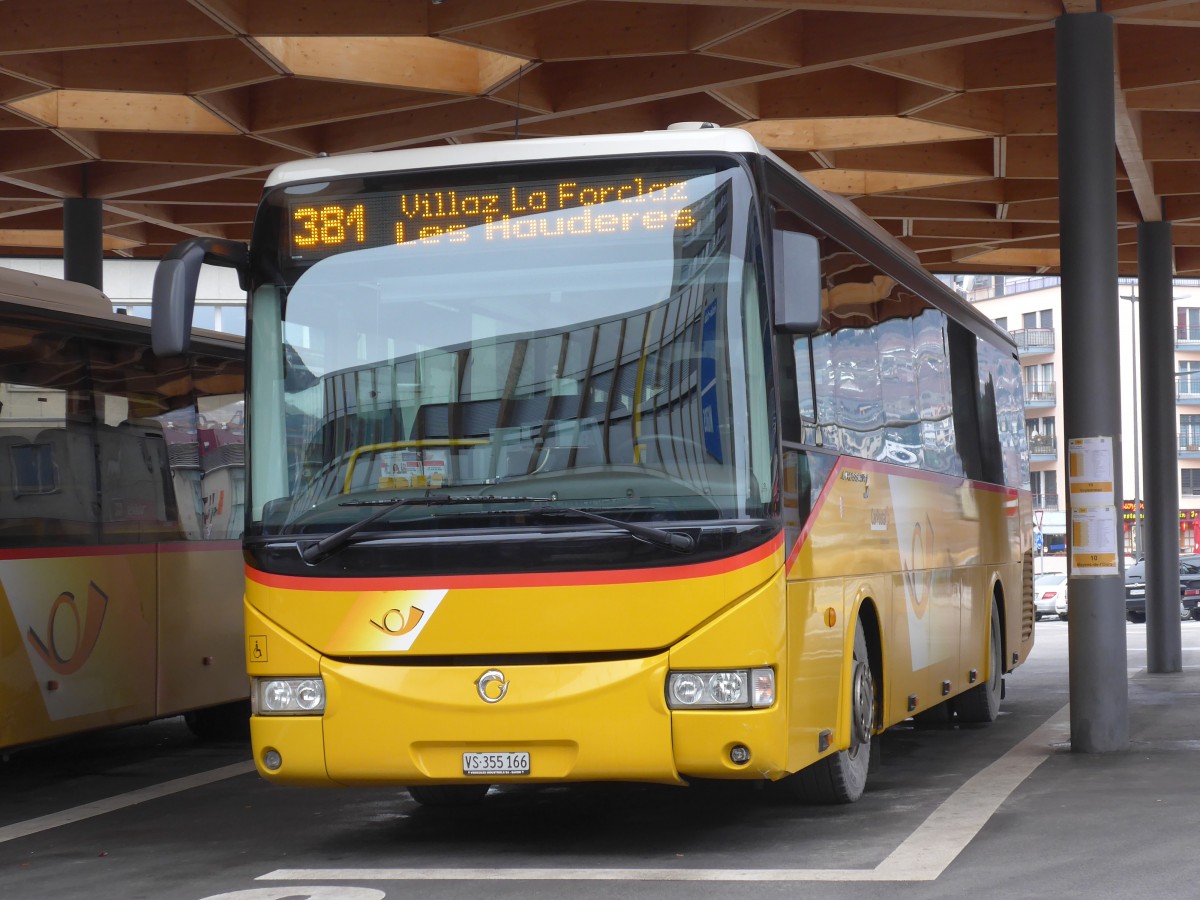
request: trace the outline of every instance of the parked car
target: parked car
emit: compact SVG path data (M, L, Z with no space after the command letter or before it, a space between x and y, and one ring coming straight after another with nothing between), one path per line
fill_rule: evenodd
M1200 554L1182 554L1180 558L1181 562L1188 564L1200 569ZM1200 602L1190 610L1190 617L1194 620L1200 620Z
M1179 567L1180 589L1180 618L1185 619L1195 616L1200 602L1200 555L1191 557L1195 562L1187 561L1189 557L1181 557ZM1145 560L1142 560L1126 568L1125 580L1126 614L1128 621L1135 623L1145 622L1146 615L1145 598Z
M1035 620L1039 620L1046 616L1056 615L1062 618L1066 619L1066 603L1068 580L1068 575L1060 573L1047 573L1034 576L1034 585ZM1062 613L1059 612L1058 603L1062 603Z

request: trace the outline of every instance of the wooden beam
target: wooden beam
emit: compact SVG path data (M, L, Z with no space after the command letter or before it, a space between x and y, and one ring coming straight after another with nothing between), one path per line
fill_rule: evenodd
M1141 145L1144 157L1149 161L1171 160L1184 161L1196 159L1200 154L1200 112L1177 112L1143 111L1140 116Z
M1040 136L1020 135L1006 138L1006 175L1013 178L1040 179L1058 179L1058 149L1056 136Z
M21 111L54 128L84 130L183 132L191 134L209 134L232 133L234 128L185 95L122 92L61 90L10 103L10 107Z
M834 169L820 169L805 174L808 180L824 190L845 195L861 195L903 192L934 184L944 184L966 179L970 176L952 176L933 174L923 174Z
M100 157L109 162L124 162L215 167L224 170L232 168L257 168L270 167L298 158L300 154L283 150L250 137L238 136L110 133L93 134Z
M1162 221L1162 208L1154 186L1153 164L1147 160L1143 151L1141 137L1141 112L1131 112L1127 107L1119 84L1117 84L1114 103L1115 107L1114 118L1117 151L1129 180L1143 220L1147 222Z
M900 112L899 85L896 79L854 65L833 71L800 74L758 82L759 113L762 118L792 118L838 116L871 116L896 115Z
M990 92L986 93L959 94L946 97L913 114L913 118L923 121L974 130L986 134L1005 134L1008 128L1008 121L1002 92Z
M814 68L853 63L867 63L879 58L943 49L960 44L1022 36L1048 28L1046 23L1031 23L1027 20L975 18L927 15L894 15L877 13L806 11L804 15L802 52L805 66ZM968 66L968 88L973 87Z
M689 49L696 51L707 50L747 33L761 28L791 14L791 10L786 9L689 6L687 10L687 40Z
M1051 19L1034 30L1019 34L1010 34L967 48L966 63L966 90L971 91L984 91L1036 87L1053 87L1056 83L1055 61L1056 57L1053 24Z
M965 67L965 50L963 46L953 46L941 49L927 50L917 53L905 53L890 57L874 59L862 65L871 69L910 81L947 91L956 92L966 90Z
M777 18L763 23L752 29L742 31L722 41L710 43L703 52L711 55L790 68L800 67L807 64L802 50L804 29L802 17L798 14Z
M606 7L602 16L582 16L578 7L562 7L546 11L526 20L524 29L533 35L537 58L545 62L572 60L651 56L686 52L691 50L687 9L653 4L630 3Z
M841 168L973 176L977 178L990 178L993 174L992 140L986 139L956 141L883 148L869 148L835 151L827 154L834 166Z
M238 0L237 4L227 2L222 6L235 10L229 18L236 18L244 33L259 36L363 36L426 35L430 33L429 20L430 4L419 0L392 0L386 3L297 3L292 0ZM204 5L218 10L218 5L211 0L204 0Z
M922 144L969 139L975 135L961 129L931 124L898 117L840 117L836 118L813 118L765 119L742 126L767 147L794 150L830 150Z
M87 161L88 157L49 130L8 131L3 138L3 155L0 159L0 171L8 175Z
M1194 28L1121 24L1117 32L1119 51L1118 66L1119 80L1124 90L1131 91L1200 82L1200 56L1196 52L1196 32Z
M942 201L914 200L900 197L880 196L857 198L854 203L866 214L876 219L891 218L918 219L923 218L953 220L994 221L994 208L991 204L960 203L949 203Z
M698 92L776 75L776 69L739 61L686 55L623 60L618 67L607 62L587 61L547 64L547 80L556 85L554 106L560 113L588 111L633 102L644 102L681 94Z
M446 94L471 95L482 94L520 68L524 60L430 37L285 37L259 36L256 42L289 71L297 75L344 82L355 82L425 90Z
M4 29L0 29L0 54L103 47L119 47L158 42L182 41L224 36L229 32L189 4L160 2L130 4L127 0L89 0L84 15L77 0L3 0Z

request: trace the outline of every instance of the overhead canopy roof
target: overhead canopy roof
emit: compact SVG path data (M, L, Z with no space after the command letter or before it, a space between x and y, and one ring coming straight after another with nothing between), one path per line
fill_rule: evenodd
M107 253L158 258L176 241L197 234L245 240L264 178L274 164L319 154L544 135L646 130L693 119L746 128L822 187L847 196L918 253L928 269L946 272L1055 272L1059 262L1054 23L1065 12L1094 12L1096 0L660 0L387 0L5 0L0 6L0 255L61 255L63 197L102 197ZM1102 0L1116 23L1116 111L1120 271L1135 274L1137 221L1172 220L1177 274L1200 276L1200 1Z

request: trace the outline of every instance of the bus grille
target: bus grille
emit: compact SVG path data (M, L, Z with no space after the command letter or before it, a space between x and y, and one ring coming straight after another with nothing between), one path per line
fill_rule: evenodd
M1029 640L1033 633L1035 617L1035 607L1033 593L1033 551L1027 551L1023 557L1022 588L1022 642Z

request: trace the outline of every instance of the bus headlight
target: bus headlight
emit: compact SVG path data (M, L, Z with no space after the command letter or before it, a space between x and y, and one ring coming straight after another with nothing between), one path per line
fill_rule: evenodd
M774 670L770 668L691 671L670 672L667 681L667 702L670 709L757 708L771 707L775 699L775 681Z
M298 678L255 678L252 694L252 712L257 715L322 715L325 705L325 691L323 681L320 677Z

